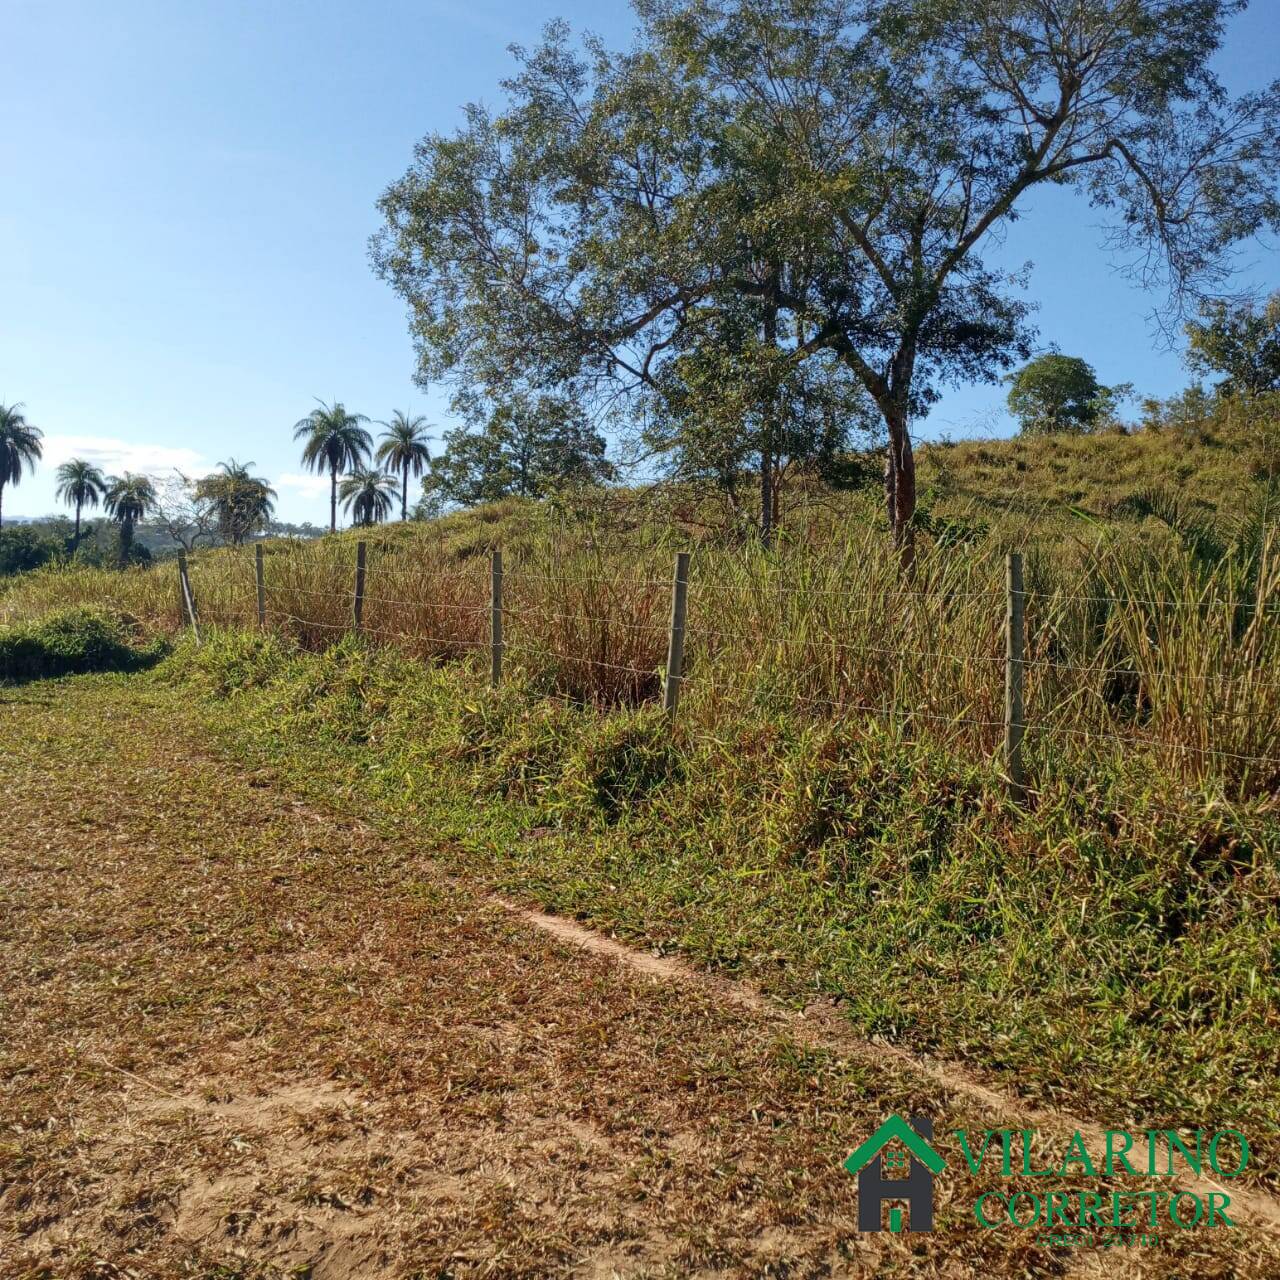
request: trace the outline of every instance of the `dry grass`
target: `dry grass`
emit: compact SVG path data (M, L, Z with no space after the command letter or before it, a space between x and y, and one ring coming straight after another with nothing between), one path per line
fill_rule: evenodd
M1176 530L1151 520L1149 526L1031 550L1027 570L1029 744L1042 779L1059 776L1077 760L1108 756L1128 744L1154 754L1175 775L1219 778L1241 796L1280 788L1280 592L1280 549L1265 522L1221 530L1217 558L1206 557L1203 528ZM686 662L686 723L715 738L745 712L776 710L821 721L869 713L912 736L963 747L976 760L990 757L1001 743L1003 703L1004 547L992 537L932 543L908 585L878 528L862 524L807 524L773 554L704 540L693 555ZM488 521L378 531L371 535L363 624L371 639L426 662L487 662L489 577L487 546L506 547L505 623L508 657L541 693L609 707L651 701L660 691L670 596L671 546L688 536L588 529L519 507ZM324 649L352 625L355 547L345 536L310 545L272 544L266 555L267 622L310 649ZM110 604L161 632L180 627L175 574L172 565L126 574L75 571L33 574L11 585L0 609L9 620L76 603ZM202 552L192 564L194 590L205 625L254 627L257 613L251 552Z

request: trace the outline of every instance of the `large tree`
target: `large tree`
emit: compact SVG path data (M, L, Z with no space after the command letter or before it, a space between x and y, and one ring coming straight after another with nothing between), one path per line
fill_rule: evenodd
M107 482L100 468L85 459L73 458L61 464L56 473L58 484L55 492L60 501L75 507L73 553L80 546L82 509L86 506L96 507L106 490Z
M381 423L385 429L375 453L375 460L401 477L401 521L408 519L408 483L410 476L421 477L431 462L426 433L427 422L424 416L416 416L397 410L390 421Z
M3 520L2 504L4 487L8 484L18 485L25 470L34 472L36 463L42 455L42 432L27 421L20 404L6 405L0 403L0 528Z
M443 452L433 460L424 487L432 500L468 506L509 496L538 497L568 483L598 484L611 478L613 470L605 455L606 442L576 405L564 397L517 392L495 402L463 396L455 404L468 417L468 425L446 432Z
M309 415L294 424L294 439L303 441L302 462L310 469L319 473L328 471L331 483L331 533L336 531L339 477L343 471L358 469L368 462L373 445L372 438L361 424L368 421L367 416L349 412L342 403L336 401L331 405L320 403Z
M1037 186L1070 186L1111 217L1111 244L1143 284L1164 287L1174 311L1221 289L1235 243L1280 221L1276 195L1278 86L1230 99L1210 66L1237 0L639 0L639 43L620 56L591 41L579 56L558 26L505 85L509 104L498 116L473 106L458 134L425 138L410 169L381 199L387 227L373 245L375 264L409 303L423 378L449 376L492 387L518 371L544 387L571 380L580 391L644 404L697 307L738 297L764 305L759 338L793 363L831 352L874 401L887 433L886 498L891 525L909 560L916 487L910 427L949 382L997 377L1030 352L1026 305L983 256Z
M773 527L781 523L785 487L795 476L806 475L834 487L865 482L863 469L849 466L850 450L876 441L875 408L848 369L830 353L796 362L778 342L776 319L764 304L731 299L733 306L704 306L692 310L658 375L657 409L642 432L642 441L664 461L669 474L683 480L710 482L725 498L736 521L744 515L753 477L758 483L758 519L761 536L768 544Z
M1248 301L1233 303L1214 301L1203 304L1199 318L1186 325L1189 342L1188 362L1195 373L1220 376L1218 389L1224 396L1255 395L1280 390L1280 294L1278 290L1261 305Z
M1099 383L1094 368L1081 358L1048 351L1035 359L1007 378L1010 385L1007 401L1010 412L1018 419L1023 435L1088 431L1112 418L1119 402L1131 394L1133 386L1126 384L1108 387Z

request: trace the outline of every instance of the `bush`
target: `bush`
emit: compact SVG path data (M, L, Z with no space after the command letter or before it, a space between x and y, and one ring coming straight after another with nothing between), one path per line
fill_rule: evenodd
M147 645L137 644L133 629L125 616L87 608L78 608L50 615L38 622L22 624L0 630L0 682L14 683L90 672L139 670L154 663L163 654L164 646L158 642Z
M22 527L0 530L0 578L37 569L60 558L64 552L61 543L54 539L42 536L33 529Z

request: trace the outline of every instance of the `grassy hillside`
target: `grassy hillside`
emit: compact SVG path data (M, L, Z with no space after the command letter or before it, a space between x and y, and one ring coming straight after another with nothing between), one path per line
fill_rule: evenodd
M367 637L419 659L487 670L490 549L504 552L506 661L542 694L605 707L646 705L658 696L666 650L672 551L693 548L684 692L687 713L710 730L748 709L823 721L867 714L912 735L964 747L975 761L992 757L1002 738L1006 550L1025 552L1030 751L1043 778L1116 749L1148 753L1179 776L1220 779L1234 794L1254 794L1280 784L1280 683L1273 675L1280 645L1272 620L1280 606L1280 560L1272 539L1274 488L1249 476L1229 438L1164 432L930 447L923 452L919 571L906 582L884 534L875 491L790 496L784 529L771 553L725 521L714 497L685 490L588 491L543 503L508 501L425 524L396 525L304 543L274 542L266 546L267 626L309 650L326 649L351 626L355 541L369 544L364 624ZM0 617L17 621L59 608L101 604L158 633L182 625L175 568L162 564L149 570L47 570L13 580L0 598ZM257 626L253 550L204 551L191 559L193 588L205 626Z
M1207 429L1196 433L1164 431L1112 432L1089 435L1062 435L929 445L921 450L920 474L924 488L948 499L951 504L1036 520L1078 509L1103 519L1114 515L1127 498L1157 487L1176 487L1187 499L1217 510L1247 493L1252 478L1242 469L1238 441Z

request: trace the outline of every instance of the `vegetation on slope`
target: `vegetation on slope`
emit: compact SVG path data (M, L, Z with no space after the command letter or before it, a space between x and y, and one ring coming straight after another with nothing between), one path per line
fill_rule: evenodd
M578 504L507 502L437 522L370 531L363 637L352 638L353 536L267 548L267 633L257 634L253 555L219 550L192 560L204 642L165 669L204 690L204 714L238 752L273 764L291 785L397 829L412 829L489 882L642 940L748 973L793 1000L835 998L861 1030L956 1057L1112 1120L1241 1126L1274 1168L1280 1093L1271 1066L1280 1050L1280 821L1276 809L1280 728L1280 569L1267 518L1273 492L1262 479L1216 511L1172 491L1137 488L1106 515L1049 502L1019 541L1028 551L1030 806L1010 804L1000 763L1006 529L983 523L961 495L938 499L908 584L866 498L796 510L774 551L717 531L706 504L684 491L593 497ZM172 566L162 571L36 573L9 587L2 608L16 618L102 596L162 633L182 626ZM656 708L665 649L671 550L695 543L685 686L673 725ZM507 655L502 687L488 689L488 548L507 552Z
M922 489L943 511L978 513L1003 527L1011 538L1033 536L1038 527L1083 529L1080 514L1095 520L1125 522L1131 519L1127 504L1136 496L1162 490L1177 492L1184 500L1225 515L1249 503L1259 484L1280 472L1280 406L1272 404L1265 413L1248 414L1244 407L1220 403L1216 407L1194 406L1186 422L1131 431L1113 430L1090 434L1061 433L996 440L933 444L921 448L920 470ZM1163 416L1178 412L1176 408L1156 407L1152 412Z

